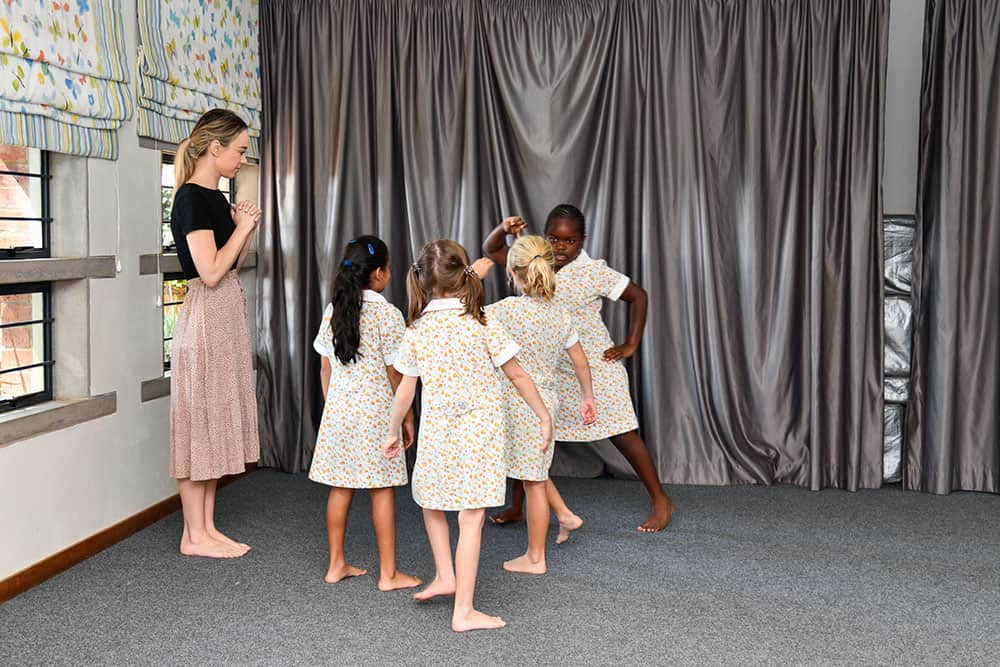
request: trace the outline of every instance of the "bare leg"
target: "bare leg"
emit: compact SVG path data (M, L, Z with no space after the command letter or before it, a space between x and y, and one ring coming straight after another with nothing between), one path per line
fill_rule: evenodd
M178 486L179 494L181 499L184 524L179 552L184 555L220 558L233 558L241 556L245 552L240 548L217 541L209 535L206 529L204 512L206 485L206 481L192 481L188 479L178 479Z
M480 553L482 528L485 517L485 509L468 509L459 512L460 535L455 557L456 573L456 589L452 625L453 631L460 632L481 629L494 629L504 627L506 623L499 617L489 616L473 608L473 600Z
M505 562L503 566L506 571L540 575L546 573L545 546L549 521L549 506L546 495L547 481L523 481L527 503L528 545L527 552L522 556Z
M674 508L671 500L664 491L661 484L656 470L648 450L637 429L626 433L617 435L610 438L615 447L623 454L638 475L650 496L653 506L652 512L645 522L637 528L642 532L656 532L664 529L671 520Z
M239 548L245 553L250 550L250 546L244 543L239 543L218 531L215 525L214 518L215 502L217 486L219 480L215 479L206 481L204 509L206 531L213 539Z
M546 483L546 494L548 502L557 518L560 527L556 542L558 544L565 543L569 538L571 533L583 526L583 520L569 509L558 490L550 478Z
M329 494L326 512L326 521L330 554L329 559L328 570L324 578L327 583L337 583L345 578L364 575L367 571L347 564L344 553L344 538L348 513L353 496L353 489L332 487Z
M455 571L451 553L450 534L446 516L443 511L423 509L425 526L432 551L436 570L434 578L427 587L413 595L414 600L425 601L440 595L451 595L455 593L456 589Z
M399 572L396 567L396 534L394 501L395 497L394 487L370 489L373 523L379 553L380 567L380 573L378 585L379 590L386 591L417 586L422 582L415 577Z
M524 488L520 480L510 480L513 482L511 496L511 504L509 508L498 513L489 515L490 522L497 525L516 523L523 520L523 506L525 498Z

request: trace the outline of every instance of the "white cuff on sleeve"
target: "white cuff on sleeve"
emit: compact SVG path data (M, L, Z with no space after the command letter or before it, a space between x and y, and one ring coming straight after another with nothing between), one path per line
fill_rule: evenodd
M613 301L617 301L632 281L629 276L623 276L617 285L612 289L607 298Z
M578 341L579 343L579 338L578 334L574 331L564 344L564 348L568 349L574 346Z
M520 348L515 342L511 341L502 351L501 353L494 358L494 364L496 367L500 367L509 361L519 352Z
M412 368L404 365L398 359L391 365L398 371L402 374L409 377L419 377L419 372L416 368Z

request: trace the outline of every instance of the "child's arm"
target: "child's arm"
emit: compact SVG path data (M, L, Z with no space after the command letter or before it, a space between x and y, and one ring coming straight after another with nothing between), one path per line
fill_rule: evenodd
M503 220L487 237L482 246L482 252L488 257L498 264L505 266L508 250L506 243L506 236L509 234L519 235L527 225L519 216L511 216Z
M515 357L503 364L501 369L515 386L528 405L540 420L542 439L541 451L546 451L552 442L552 418L542 399L532 378L523 369Z
M581 388L582 395L581 412L584 424L593 424L596 420L596 407L594 402L590 367L581 344L577 342L567 350L573 364L575 373Z
M390 419L389 432L383 444L383 455L388 458L393 458L399 454L400 448L400 428L406 412L410 409L415 395L417 380L417 376L403 376L396 390L392 404Z
M627 340L624 344L612 347L604 352L603 358L608 361L614 361L632 357L638 347L644 330L646 318L648 299L646 291L634 282L630 282L620 297L620 299L630 303L630 319Z
M329 386L332 370L331 364L328 357L324 355L322 356L321 369L321 382L323 391L324 401L329 391Z
M403 448L408 449L413 443L415 435L415 420L411 404L410 410L408 409L402 421L403 443ZM404 377L399 371L392 366L387 366L387 373L394 393Z

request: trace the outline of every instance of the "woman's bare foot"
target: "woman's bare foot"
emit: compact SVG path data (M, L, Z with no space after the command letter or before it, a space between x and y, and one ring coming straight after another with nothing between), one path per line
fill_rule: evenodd
M580 517L574 514L570 514L567 518L558 517L559 527L559 531L556 540L556 544L562 544L568 541L572 532L582 527L584 522Z
M495 514L489 515L489 521L496 525L503 525L517 523L523 521L523 513L521 509L512 507Z
M457 611L454 615L453 613L452 626L453 631L462 632L474 630L495 629L503 628L507 625L500 617L490 616L474 609L460 616Z
M517 558L504 562L503 569L510 572L543 575L547 572L546 563L544 557L537 561L531 560L527 553Z
M380 576L377 586L380 591L389 591L414 587L419 586L422 582L419 578L403 573L397 571L392 577Z
M246 552L237 547L206 537L196 542L192 540L186 533L182 538L180 545L180 554L188 556L196 556L214 558L237 558L243 556Z
M447 581L443 581L435 577L428 586L421 591L413 594L413 599L419 601L426 601L438 596L447 595L454 595L456 590L456 584L454 579Z
M665 500L654 504L654 508L652 513L643 524L638 527L639 531L648 533L661 531L668 525L671 520L674 509L674 505L669 497L665 497Z
M355 567L345 563L333 566L330 566L324 578L325 582L331 584L337 583L346 578L367 575L367 570Z
M244 550L243 553L248 552L251 548L250 546L244 543L238 542L227 536L214 528L206 528L206 531L209 536L217 541L234 546L239 547Z

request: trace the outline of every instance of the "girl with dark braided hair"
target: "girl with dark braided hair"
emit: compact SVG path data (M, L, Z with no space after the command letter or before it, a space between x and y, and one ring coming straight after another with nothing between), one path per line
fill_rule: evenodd
M360 236L347 244L334 281L332 303L327 306L313 346L322 357L321 374L325 403L309 476L312 480L331 486L326 513L330 557L325 581L333 584L347 577L366 575L366 570L347 564L344 554L344 537L348 512L355 489L369 489L380 562L378 588L384 591L417 586L421 581L396 569L394 487L408 483L404 459L387 459L381 455L381 444L389 422L389 412L394 391L402 376L393 366L405 326L401 312L381 295L391 276L387 246L375 236ZM404 447L413 442L413 415L410 411L403 420Z

